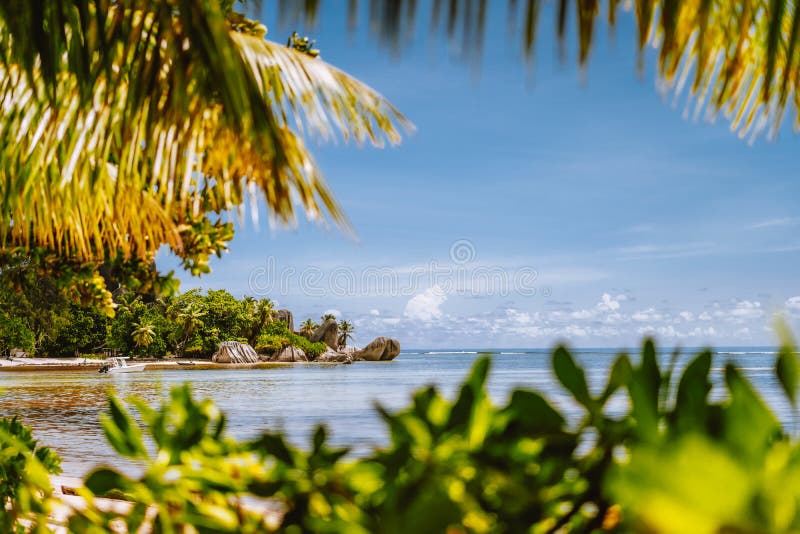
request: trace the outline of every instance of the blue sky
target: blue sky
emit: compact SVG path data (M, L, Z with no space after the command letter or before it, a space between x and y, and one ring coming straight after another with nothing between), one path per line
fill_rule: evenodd
M315 37L324 59L376 88L410 118L418 129L398 147L385 150L342 145L314 147L315 156L358 233L356 240L334 229L303 221L294 229L254 228L250 222L241 225L227 255L212 264L213 273L198 279L181 273L182 287L225 288L238 295L268 296L294 312L298 320L332 310L355 322L357 345L383 334L398 338L405 347L546 347L563 338L578 346L626 346L653 332L666 345L762 345L774 342L771 326L775 312L785 312L800 332L800 286L796 270L800 256L800 185L796 157L798 140L787 126L774 143L760 137L752 146L732 133L723 119L714 124L684 118L683 105L659 94L652 74L653 56L642 79L636 75L632 15L625 14L612 44L601 26L589 68L582 77L571 53L566 63L557 62L552 13L543 12L532 74L521 64L518 46L505 41L505 11L491 12L480 75L452 57L445 42L429 39L426 27L399 58L378 47L365 28L350 36L337 2L326 2L318 28L300 30ZM267 10L263 18L273 39L281 41L295 28L281 28ZM158 265L170 269L174 262L162 257Z

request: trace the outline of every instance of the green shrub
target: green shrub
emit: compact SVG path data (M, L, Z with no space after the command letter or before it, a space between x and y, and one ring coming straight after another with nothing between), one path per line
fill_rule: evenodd
M19 525L19 520L24 519L34 524L42 524L49 510L49 497L52 492L48 475L60 473L61 458L48 447L41 447L32 436L31 429L20 422L17 417L0 419L0 532L14 532Z
M328 349L327 344L320 342L313 343L303 336L294 333L289 330L285 322L278 321L274 321L263 328L261 333L258 337L255 348L258 353L271 353L279 351L288 346L294 346L302 350L309 358L313 359L318 357Z
M21 349L29 353L33 351L35 339L34 334L21 318L3 314L0 317L0 357L5 356L8 350L13 349Z
M313 343L306 338L302 336L294 334L290 334L289 339L291 344L299 348L311 359L315 359L325 352L328 348L326 344L322 342Z
M49 356L74 356L95 350L103 345L106 341L109 319L105 313L97 309L85 307L75 304L70 304L60 311L60 318L64 323L57 329L57 335L44 339L40 348L40 352Z
M183 352L183 357L188 358L200 358L207 357L206 351L202 345L191 345L193 346L186 347Z
M281 350L290 344L289 338L286 336L271 334L262 334L258 337L255 349L259 354L270 354Z
M76 533L122 521L130 531L138 529L149 506L155 509L156 531L281 532L640 532L656 533L717 532L797 532L800 528L800 443L789 436L743 375L731 364L724 365L724 394L710 400L712 353L706 350L692 359L678 377L674 359L664 368L659 364L654 343L647 341L637 362L623 354L615 359L603 388L591 391L584 370L564 347L555 350L551 359L555 378L581 410L580 417L569 420L541 394L523 389L514 390L503 405L493 405L485 389L491 359L479 358L453 400L445 399L434 386L417 391L408 407L396 412L377 407L389 430L389 444L365 458L347 459L347 450L329 447L325 428L316 428L306 449L295 448L279 433L266 433L251 442L238 442L224 435L224 417L210 400L195 401L187 385L173 390L170 401L157 409L133 398L140 424L116 397L110 396L110 410L101 420L107 439L118 453L145 466L141 477L130 477L111 469L96 470L86 480L85 498L117 492L136 503L131 514L124 517L91 506L71 519L69 528ZM776 360L775 375L790 403L795 404L800 371L796 354L786 345ZM241 503L265 498L280 505L279 513L265 514ZM624 414L609 415L608 400L621 395L630 407ZM156 450L144 446L147 433Z

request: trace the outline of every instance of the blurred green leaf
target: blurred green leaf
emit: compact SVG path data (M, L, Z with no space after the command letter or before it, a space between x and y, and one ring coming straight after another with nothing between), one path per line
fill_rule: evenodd
M487 357L479 357L474 363L466 380L462 386L458 397L450 412L450 415L447 426L449 430L461 426L467 425L472 416L476 404L485 394L484 387L490 366L491 360Z
M785 322L777 319L775 327L781 342L781 346L775 364L776 375L785 393L793 406L797 407L797 391L800 384L800 362L794 348L795 344L791 332Z
M518 389L512 392L510 401L502 413L507 416L507 420L517 425L516 430L524 435L539 435L553 433L561 431L565 423L564 417L548 403L546 399L536 392Z
M782 347L777 357L775 365L776 370L776 374L783 389L793 406L797 404L797 391L800 380L800 364L797 356L790 347Z
M104 468L91 472L84 482L85 486L93 493L98 496L105 496L113 490L124 490L128 484L124 476L113 470Z
M781 426L776 417L734 365L729 363L725 368L725 381L730 397L729 403L724 411L724 433L727 445L737 452L738 461L745 463L752 464L762 461L768 446L781 436Z
M629 525L639 525L633 531L669 534L729 532L731 525L747 525L744 531L734 527L733 532L755 532L745 520L752 495L749 475L734 457L699 434L692 434L666 446L645 446L634 448L629 463L617 466L610 475L608 487L611 498L622 505L624 510L635 513L635 521Z
M552 361L553 368L557 378L564 387L570 392L577 402L584 406L591 414L596 410L596 404L590 394L583 369L577 365L569 351L565 347L561 346L554 351Z
M708 416L708 409L707 398L711 388L709 376L713 354L709 351L704 351L693 359L684 371L678 386L673 417L675 424L675 432L686 432L692 430L703 432Z
M630 393L632 408L631 414L636 422L636 427L640 437L647 441L652 441L657 439L659 435L658 421L659 417L659 399L661 388L661 376L657 360L655 346L651 339L647 339L644 343L640 365L634 369L628 387Z
M108 397L109 407L109 412L100 416L101 425L109 442L119 454L134 459L146 457L147 453L142 437L141 430L119 400L114 394L109 393Z
M618 389L628 384L632 373L632 367L627 354L620 354L615 360L610 371L606 387L600 397L600 403L602 407Z

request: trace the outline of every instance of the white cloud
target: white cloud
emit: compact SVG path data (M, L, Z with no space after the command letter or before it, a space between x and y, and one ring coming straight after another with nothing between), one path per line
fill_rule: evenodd
M595 306L599 311L608 312L615 311L620 308L620 302L626 300L626 295L618 295L614 297L607 293L604 293L601 298L601 301Z
M506 309L506 314L508 319L511 323L520 324L527 324L531 322L531 317L529 313L525 312L521 312L513 308Z
M750 228L755 229L759 229L777 227L782 227L791 226L797 224L800 220L800 219L789 217L785 217L781 218L775 218L761 221L750 226Z
M366 308L358 325L359 333L365 337L384 335L396 337L416 348L430 346L474 346L479 347L546 346L559 340L573 340L581 346L615 346L638 343L643 335L654 336L664 344L716 345L758 342L764 345L772 336L771 330L764 330L769 314L763 302L755 300L710 301L696 309L689 308L672 312L661 303L652 302L631 310L625 309L642 300L611 291L602 294L595 304L585 308L553 310L538 302L508 302L501 306L478 308L471 312L453 314L443 309L445 302L457 310L460 296L446 292L441 286L434 286L415 295L409 300L396 302L400 309L394 310L391 304L379 311ZM800 294L785 301L785 308L795 317L800 317Z
M680 333L676 331L672 325L664 327L665 326L658 327L657 331L660 336L668 337L672 338L677 337L684 337Z
M447 300L447 296L438 285L436 285L416 295L410 299L406 305L404 315L410 319L424 321L429 321L435 319L439 319L442 315L440 307Z
M717 333L716 329L712 327L704 328L696 327L688 333L688 337L695 337L708 339L716 335Z
M800 315L800 296L795 296L786 300L785 305L786 309L793 315Z
M328 309L323 312L323 315L327 315L329 314L334 316L338 319L341 318L342 314L340 310L336 309Z
M734 333L735 336L740 337L747 338L751 337L751 332L749 328L747 327L742 327L744 328L737 329Z
M641 310L634 313L631 317L631 319L637 322L656 322L662 320L662 315L656 312L655 308L652 307L645 310Z
M573 325L568 325L564 330L564 334L568 336L581 337L586 337L588 333L586 329Z
M732 317L743 319L754 319L762 317L764 313L760 302L744 300L736 302L735 308L729 312Z

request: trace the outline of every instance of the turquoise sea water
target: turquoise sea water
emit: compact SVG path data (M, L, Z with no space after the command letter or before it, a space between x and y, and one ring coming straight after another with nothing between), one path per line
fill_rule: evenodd
M392 409L406 405L411 391L428 384L436 383L451 398L480 351L467 349L445 350L406 350L393 362L329 366L300 365L258 370L168 370L119 375L100 375L94 370L59 372L0 372L0 415L18 415L33 428L40 441L55 448L64 458L65 475L81 476L98 464L110 464L130 470L137 469L134 465L120 462L107 445L98 422L98 415L106 408L105 391L112 384L121 396L136 394L154 402L173 386L189 381L197 396L212 397L229 416L229 432L240 438L254 437L264 429L284 429L295 444L308 444L310 431L316 423L327 423L335 443L351 445L354 454L367 454L372 448L386 442L385 427L372 408L376 401ZM521 387L535 389L545 394L572 415L578 413L565 392L558 386L550 371L550 349L492 349L493 362L488 391L496 402L503 403L513 389ZM771 371L776 354L775 348L734 348L717 349L714 358L714 380L718 383L725 360L735 360L786 424L791 424L791 411ZM606 349L580 349L574 354L586 367L590 382L597 388L604 379L617 351ZM625 411L626 405L619 397L610 404L610 411ZM677 367L682 367L696 350L684 350ZM660 356L666 363L669 352ZM718 387L712 395L723 394Z

